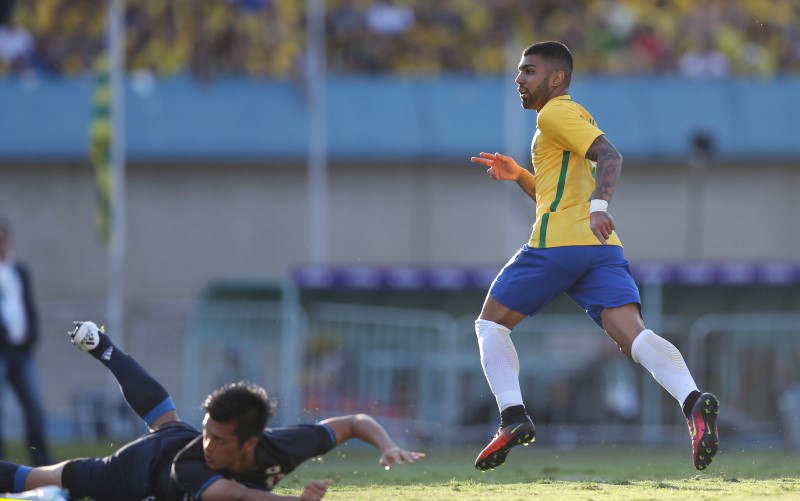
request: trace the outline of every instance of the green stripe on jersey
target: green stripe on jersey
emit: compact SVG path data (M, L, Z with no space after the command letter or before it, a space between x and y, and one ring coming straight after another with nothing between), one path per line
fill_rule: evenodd
M563 196L570 155L570 151L563 151L562 158L562 164L558 182L556 195L550 206L550 212L554 212ZM550 213L545 213L542 217L542 223L539 234L539 248L546 248L546 237L547 225Z
M546 234L549 217L550 213L545 213L542 217L541 226L539 234L539 248L546 248Z
M554 212L557 208L560 201L563 196L564 191L567 171L570 155L570 151L563 151L562 156L562 162L561 169L558 182L556 195L550 207L550 212Z

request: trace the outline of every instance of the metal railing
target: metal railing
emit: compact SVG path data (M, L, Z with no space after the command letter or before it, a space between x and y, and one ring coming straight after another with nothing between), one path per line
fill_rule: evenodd
M696 378L717 394L721 401L720 428L742 440L765 442L783 442L800 451L800 367L796 362L800 353L800 314L784 313L739 313L735 314L711 314L698 318L689 330L689 364Z
M481 370L472 316L455 318L447 312L318 302L302 304L289 294L284 301L220 302L155 306L138 311L128 322L128 350L171 392L183 419L199 427L202 416L200 405L205 396L219 385L245 379L264 385L279 402L275 425L314 420L349 412L368 412L381 419L393 433L414 441L448 443L485 440L493 431L497 417L495 402ZM562 315L540 314L519 324L512 335L520 360L520 378L525 401L541 431L538 440L567 444L577 441L631 441L645 443L683 443L686 423L673 400L642 368L619 354L615 345L584 314ZM726 439L788 444L800 450L800 366L795 362L800 354L800 315L781 313L759 314L707 314L689 325L682 317L664 317L666 336L682 350L700 387L717 393L723 403L719 426ZM37 355L52 438L91 439L104 431L96 419L97 395L105 395L109 414L119 408L118 394L105 367L69 345L66 332L74 318L101 318L103 307L98 303L53 303L42 307L42 343ZM11 441L24 435L22 423L7 390L3 405L5 436ZM112 436L135 430L110 430Z

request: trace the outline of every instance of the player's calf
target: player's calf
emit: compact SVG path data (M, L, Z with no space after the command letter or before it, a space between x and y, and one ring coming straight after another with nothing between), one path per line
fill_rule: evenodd
M132 357L116 347L105 333L103 328L98 328L94 322L88 321L74 322L75 328L69 333L71 341L80 349L87 352L109 369L115 378L126 401L134 411L147 425L151 429L158 425L163 424L165 414L173 413L165 418L169 421L177 419L174 403L165 388L140 364Z

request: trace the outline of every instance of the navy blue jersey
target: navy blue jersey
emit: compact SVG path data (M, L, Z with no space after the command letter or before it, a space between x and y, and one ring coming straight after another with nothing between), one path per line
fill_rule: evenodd
M179 452L173 461L169 479L165 484L169 490L162 491L163 499L183 499L174 497L176 492L191 494L190 500L199 499L203 491L216 480L223 478L233 480L250 488L267 491L271 490L277 482L306 460L326 453L335 446L334 436L330 428L324 425L299 425L288 427L265 430L255 450L257 466L252 472L235 474L224 470L218 471L210 469L205 463L202 445L202 436L198 436ZM162 496L157 495L157 499L161 500Z
M304 461L327 452L337 445L332 430L324 425L304 425L264 430L255 452L258 467L254 471L243 474L212 470L206 465L203 454L201 433L186 423L176 422L166 424L154 432L149 433L126 445L113 455L102 458L77 459L66 463L62 475L62 483L76 500L86 496L97 501L140 501L144 499L156 499L160 501L183 501L198 500L205 489L220 477L233 480L251 488L268 491L282 478Z

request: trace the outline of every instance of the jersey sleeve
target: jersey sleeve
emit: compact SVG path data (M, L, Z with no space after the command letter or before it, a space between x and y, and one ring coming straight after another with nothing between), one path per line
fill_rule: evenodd
M265 430L264 434L270 444L275 450L276 455L281 457L281 462L287 467L284 471L289 472L308 459L322 455L330 451L336 446L333 435L329 427L321 424L313 425L299 425Z
M544 108L537 118L537 126L543 134L547 134L558 147L566 151L571 151L585 157L587 151L596 138L604 133L592 122L582 116L577 108L554 103L554 105Z

